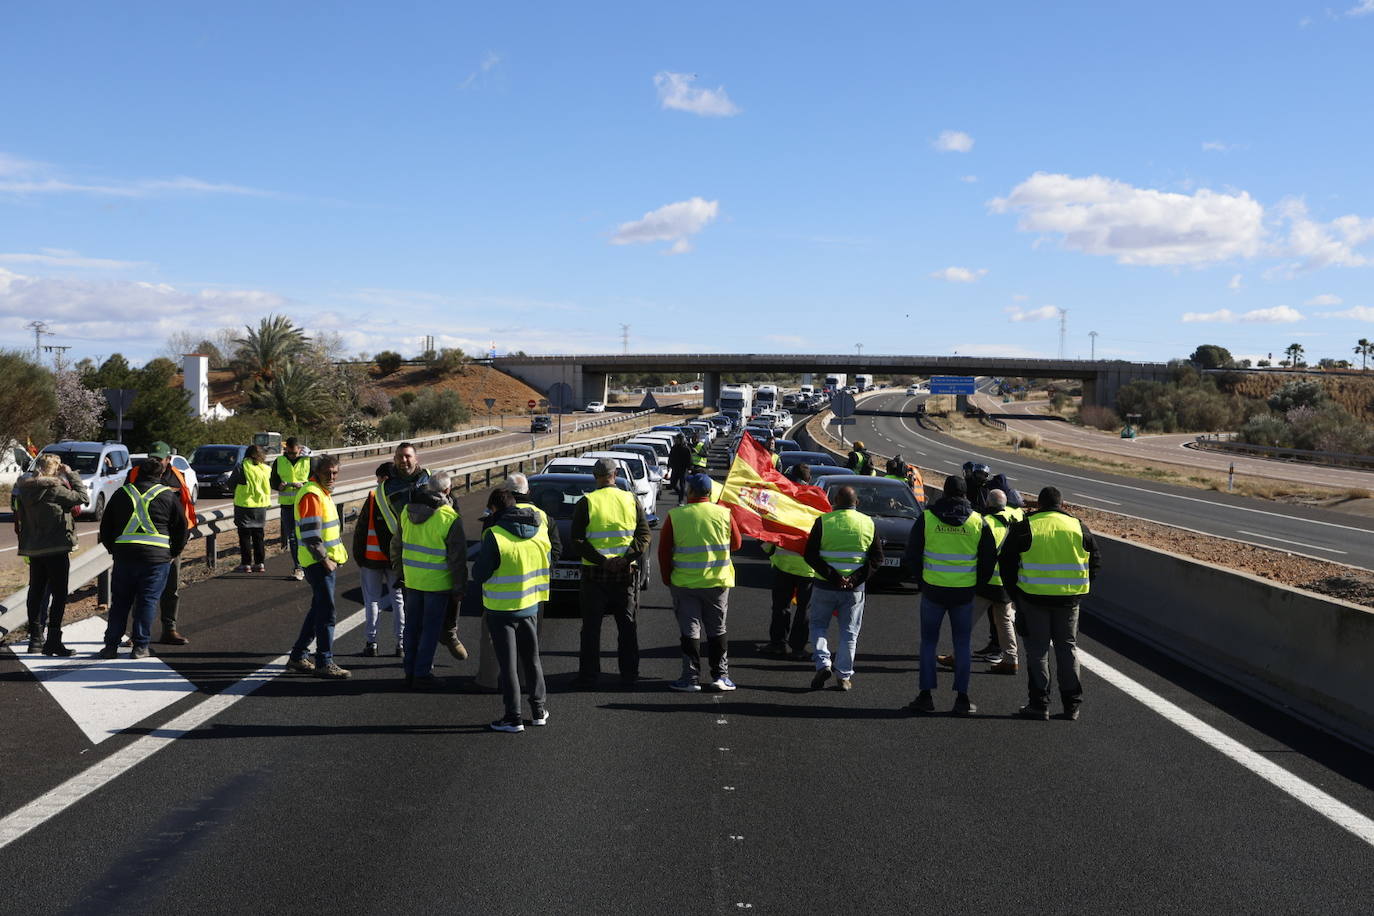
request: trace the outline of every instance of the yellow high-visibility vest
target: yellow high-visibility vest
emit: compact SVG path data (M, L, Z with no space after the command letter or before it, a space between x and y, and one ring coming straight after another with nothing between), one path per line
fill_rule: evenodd
M528 538L521 538L496 524L488 530L494 537L501 561L491 577L483 585L483 605L488 611L509 613L527 609L548 598L550 578L549 567L551 546L546 527L542 524L537 527L536 534Z
M866 562L866 556L875 536L874 520L855 509L847 508L832 511L821 516L822 532L819 555L842 576L851 576Z
M588 543L601 554L608 557L626 555L632 542L637 520L637 503L633 495L612 485L593 490L585 496L588 508L588 522L585 536ZM595 565L583 557L583 565Z
M318 562L305 546L305 538L320 536L328 559L339 565L347 561L347 552L341 539L341 530L337 507L331 495L327 493L314 480L298 491L294 512L298 542L297 553L297 564L304 569ZM322 515L300 516L300 498L308 493L316 494L322 506Z
M983 516L973 511L961 526L951 526L941 521L931 509L923 513L924 536L925 540L923 558L923 580L929 585L969 589L976 585L976 566L978 545L984 525Z
M151 519L149 509L157 497L172 488L161 485L155 485L141 493L131 484L126 484L120 488L131 498L132 508L129 520L123 531L116 539L116 544L132 544L165 548L170 548L170 538L169 534L158 531Z
M235 486L234 506L245 508L263 508L271 505L271 490L270 486L271 470L265 463L256 463L246 460L241 464L245 482Z
M452 526L459 518L458 512L448 505L440 505L424 523L415 523L408 512L402 512L400 537L403 572L406 588L429 592L452 591L453 580L447 561L446 539Z
M707 588L732 587L736 580L730 553L731 529L731 514L728 508L707 502L698 502L675 508L669 514L673 531L673 566L670 579L672 585L688 588Z
M1086 594L1089 590L1089 556L1083 544L1082 527L1078 520L1061 512L1050 510L1035 513L1029 516L1032 540L1030 549L1021 554L1018 584L1021 590L1029 595L1068 596Z

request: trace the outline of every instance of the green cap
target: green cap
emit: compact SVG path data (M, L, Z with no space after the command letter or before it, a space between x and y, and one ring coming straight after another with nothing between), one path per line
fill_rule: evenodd
M173 454L172 447L167 443L163 441L155 441L152 445L149 454L150 457L161 459L170 458Z

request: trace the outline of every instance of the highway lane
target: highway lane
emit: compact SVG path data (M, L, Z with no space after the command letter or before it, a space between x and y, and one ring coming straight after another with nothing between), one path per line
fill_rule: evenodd
M1374 814L1374 760L1165 660L1087 617L1081 644L1100 667L1087 673L1081 721L1026 722L1009 717L1024 696L1023 680L976 672L972 692L982 711L974 719L912 718L899 711L916 690L914 595L909 592L870 595L853 692L809 691L810 666L759 657L753 646L766 635L768 571L752 543L738 556L739 584L730 597L733 694L675 694L665 686L677 673L677 638L665 590L656 580L640 607L645 682L633 691L569 692L580 622L561 608L543 624L543 657L551 688L551 725L514 736L485 732L500 703L489 695L403 692L396 659L343 657L356 676L346 684L278 677L131 769L69 804L3 849L4 861L22 864L22 895L28 912L180 914L191 899L202 912L395 912L397 908L474 912L794 912L815 910L817 900L863 912L899 912L934 896L947 911L1283 912L1345 910L1367 894L1374 846L1202 742L1094 673L1117 670L1367 819ZM0 837L17 808L64 781L136 751L141 739L285 651L307 602L305 587L283 578L290 564L273 555L270 578L225 575L189 589L182 608L195 645L164 650L171 669L201 689L124 733L92 745L46 689L0 653L0 747L8 764L0 800ZM357 573L350 565L340 577L344 624L356 609ZM442 658L439 673L466 677L475 665ZM339 639L345 657L362 648L355 628ZM478 620L464 617L462 636L475 646ZM614 666L610 624L606 625L604 666ZM941 673L940 707L951 702L948 675ZM476 515L480 496L465 500L466 517Z
M980 461L1009 476L1017 488L1032 495L1045 485L1058 486L1069 501L1104 510L1367 569L1374 569L1374 521L1339 513L1118 476L1077 467L1065 468L1035 458L1033 451L1001 453L920 428L912 413L918 398L891 393L864 400L848 437L865 440L870 449L886 455L898 452L928 472L927 483L938 486L944 474L959 473L964 461Z
M1010 430L1039 436L1045 444L1083 449L1225 473L1233 463L1237 473L1271 479L1319 484L1340 488L1374 489L1374 471L1291 463L1189 448L1186 444L1195 440L1196 434L1143 435L1133 439L1123 439L1115 434L1080 427L1036 411L1037 402L1002 402L1000 398L984 392L974 398L974 403L1006 422Z

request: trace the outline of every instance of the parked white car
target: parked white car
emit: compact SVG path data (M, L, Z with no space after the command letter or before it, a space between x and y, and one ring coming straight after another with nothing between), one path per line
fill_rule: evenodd
M131 464L131 458L126 446L116 443L66 440L43 447L39 454L57 454L64 464L81 477L89 492L89 501L82 509L81 519L99 520L110 498L124 483Z
M605 455L618 464L618 476L629 484L651 525L656 526L658 522L655 505L657 495L649 481L645 464L641 456L631 453L626 453L622 456ZM556 458L550 461L540 473L545 474L592 474L595 463L604 454L597 452L575 457ZM639 473L636 477L636 466Z
M600 401L592 401L587 404L585 410L589 413L600 413L604 412L606 408L604 403Z

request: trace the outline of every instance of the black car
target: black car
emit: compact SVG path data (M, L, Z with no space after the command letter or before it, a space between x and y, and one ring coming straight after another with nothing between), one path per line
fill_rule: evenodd
M913 524L921 518L922 510L908 484L897 479L847 474L833 474L816 482L833 502L836 491L844 485L854 488L857 498L857 509L872 518L875 524L875 536L880 539L884 555L883 567L873 576L872 583L877 586L897 586L908 575L901 565Z
M228 484L229 477L233 471L244 459L248 446L228 444L208 444L197 447L190 460L190 466L197 476L199 492L203 494L215 493L228 496L232 494L232 489Z
M552 421L550 416L546 415L536 415L531 418L530 433L550 432L552 428Z
M597 488L596 478L591 475L554 473L532 475L528 477L530 502L542 510L557 524L564 551L551 570L550 599L560 596L575 596L579 590L582 570L581 560L572 553L571 534L571 519L576 505L591 491ZM633 495L633 491L626 481L617 477L615 485Z
M838 463L835 458L828 453L795 449L794 450L779 452L779 470L785 473L791 468L800 464L805 464L812 467L813 471L817 466L834 466Z

